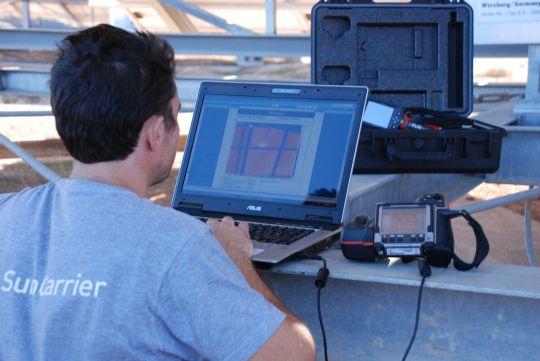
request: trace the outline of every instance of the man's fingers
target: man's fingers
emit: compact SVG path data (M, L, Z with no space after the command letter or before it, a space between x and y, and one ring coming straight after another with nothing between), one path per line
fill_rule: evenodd
M246 222L240 222L239 225L239 227L242 231L244 235L248 238L250 238L249 229L249 224Z
M232 217L228 216L225 216L222 220L223 223L231 224L234 225L234 221Z
M214 233L218 231L221 225L221 221L216 219L208 219L206 223Z

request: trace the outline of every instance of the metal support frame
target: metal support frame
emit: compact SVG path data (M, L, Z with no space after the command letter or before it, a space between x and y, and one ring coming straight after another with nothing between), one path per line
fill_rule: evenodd
M525 219L524 221L525 235L524 239L527 256L531 266L538 267L538 262L534 253L534 249L532 237L531 212L531 201L533 198L540 197L540 187L535 187L531 186L529 190L485 201L474 202L461 208L471 213L475 213L489 210L501 206L526 200L525 207Z
M526 191L518 192L513 194L492 199L484 201L480 201L476 202L466 205L461 208L471 213L476 213L481 212L495 208L513 203L518 202L537 197L540 197L540 187L535 187Z
M266 19L265 26L266 34L269 35L275 35L276 33L276 0L265 0L265 21Z
M299 10L294 10L295 18L296 16L299 26L301 27L302 33L306 33L309 34L311 30L309 21L307 19L306 14L305 14Z
M520 115L519 124L528 125L533 125L535 126L540 125L540 45L530 45L528 55L529 62L528 69L528 75L525 98L524 100L516 104L514 109L515 113Z
M215 15L196 6L187 3L181 0L162 0L160 1L172 8L178 9L186 13L196 17L218 27L226 30L232 34L240 35L241 34L247 35L255 33L250 30L235 24L232 24L225 20Z
M48 95L49 91L49 85L50 73L47 71L38 71L0 70L0 91L36 95ZM199 86L203 79L191 78L176 78L176 85L182 101L181 112L188 112L193 111L194 104L198 93ZM34 116L51 115L50 111L38 110L40 111L20 111L0 111L0 116Z
M44 116L51 116L53 115L51 110L38 110L34 111L0 111L0 117L25 117Z
M0 133L0 144L19 157L25 162L40 175L50 182L54 182L61 179L61 177L39 161L21 147L11 141L6 137Z
M127 31L136 31L136 25L137 21L135 17L128 11L122 6L118 5L119 6L112 6L108 7L108 12L109 24L119 27Z
M10 2L8 3L13 10L22 18L23 16L21 9L19 9L19 8L15 2Z
M30 7L29 0L22 0L22 4L23 4L22 8L23 22L22 20L23 28L29 29L31 26L31 20Z
M69 8L67 4L61 2L59 4L64 11L68 16L68 17L76 23L79 28L83 28L84 26L84 25L75 15Z
M146 31L146 29L141 23L128 6L122 4L121 10L122 9L123 10L135 29Z
M194 25L185 13L166 5L160 0L150 0L153 7L166 24L168 28L178 32L191 33L197 33L198 29ZM128 6L126 4L126 9Z
M272 37L261 35L202 35L180 34L158 34L171 44L176 54L191 55L225 55L248 54L255 56L298 57L309 56L311 45L307 36L278 36ZM71 33L66 31L46 30L28 30L0 29L0 49L7 50L23 50L56 51L58 43Z
M467 275L452 268L433 268L433 275L426 280L420 315L420 325L414 346L409 357L410 361L455 360L537 360L540 347L540 338L530 336L537 334L540 321L540 269L509 265L485 263ZM409 340L414 321L414 314L420 280L416 265L399 263L390 266L385 262L353 262L345 259L339 250L330 250L321 253L330 269L330 278L321 295L323 315L328 339L330 360L350 361L366 360L389 361L400 360ZM261 276L268 286L290 310L304 321L312 331L318 351L318 360L323 360L321 334L317 317L316 292L313 281L322 262L311 260L294 260L274 267L268 271L260 271Z
M503 140L501 152L500 166L497 172L485 175L485 181L489 183L516 184L527 185L536 185L540 186L540 165L537 158L531 155L540 154L540 127L524 126L505 126L504 128L507 132L506 136Z
M532 212L531 206L532 204L532 199L530 198L525 201L525 210L524 214L525 220L524 219L525 225L525 243L528 259L530 264L535 267L538 267L538 262L535 255L532 234L531 220L532 216L531 214Z
M46 94L49 92L49 87L48 82L50 78L50 73L47 71L6 71L0 70L0 91L9 91L14 92Z
M272 36L250 35L196 35L174 34L159 34L171 44L177 54L218 55L225 55L248 54L256 56L297 57L310 56L311 50L310 36ZM56 51L58 43L71 33L67 31L49 30L42 30L0 29L0 50L23 50ZM526 56L528 49L527 45L503 45L497 46L475 45L475 57L493 57Z

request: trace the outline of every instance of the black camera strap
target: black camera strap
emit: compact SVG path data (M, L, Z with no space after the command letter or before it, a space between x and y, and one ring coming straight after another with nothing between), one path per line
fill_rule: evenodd
M457 256L454 251L452 257L455 268L461 271L467 271L473 268L473 267L477 268L480 264L487 256L489 252L489 244L486 236L481 226L468 212L464 210L458 211L451 211L447 213L449 219L455 218L461 216L467 220L469 225L473 230L476 240L476 250L474 258L471 264L464 261Z

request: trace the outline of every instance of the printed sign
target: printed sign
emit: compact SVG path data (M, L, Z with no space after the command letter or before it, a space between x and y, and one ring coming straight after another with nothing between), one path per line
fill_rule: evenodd
M477 23L490 22L500 22L507 23L511 22L536 21L540 21L540 0L478 0L474 1L469 1L474 10L475 19Z

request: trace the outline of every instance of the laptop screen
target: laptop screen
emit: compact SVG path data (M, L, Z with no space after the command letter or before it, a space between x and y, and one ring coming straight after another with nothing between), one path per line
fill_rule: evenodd
M181 193L206 196L224 196L233 198L299 204L309 204L332 207L336 205L348 147L351 140L351 129L359 102L350 101L311 99L296 99L292 97L264 97L220 95L206 94L204 98L197 127L184 183Z

